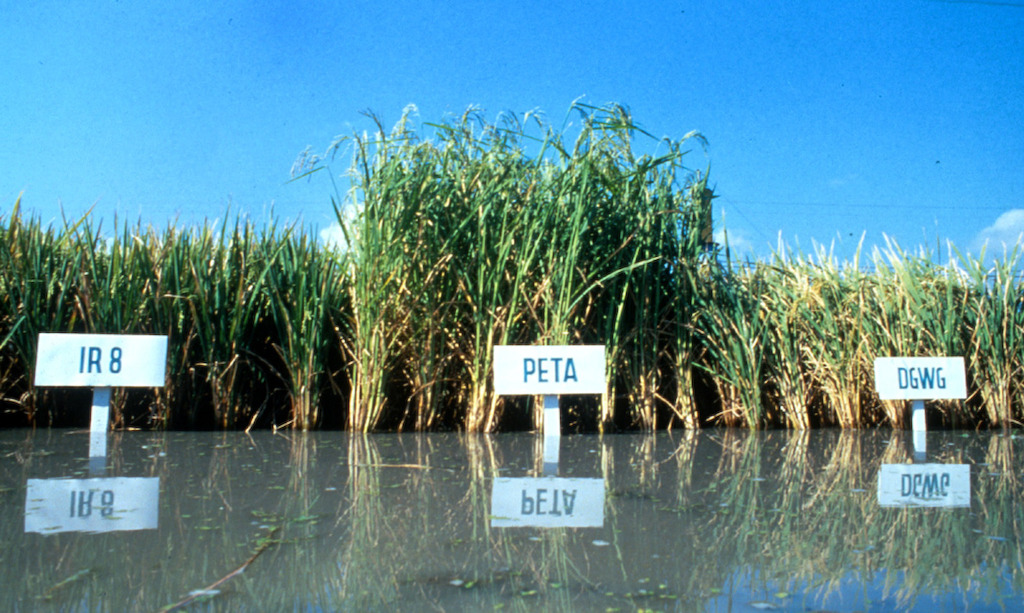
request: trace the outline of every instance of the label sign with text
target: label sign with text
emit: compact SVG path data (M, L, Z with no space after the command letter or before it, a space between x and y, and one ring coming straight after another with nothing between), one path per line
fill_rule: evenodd
M546 346L511 345L494 347L493 364L495 394L500 395L549 395L572 394L602 394L606 390L605 369L605 349L604 345Z
M878 501L880 506L887 507L911 506L928 507L969 507L971 498L970 477L970 465L924 464L883 464L878 477Z
M41 387L162 387L165 381L167 354L167 337L150 335L64 334L42 333L39 337L34 385Z
M495 478L492 490L491 527L602 527L604 522L605 483L602 479L553 478Z
M876 389L882 400L911 400L962 399L967 397L964 362L962 357L890 357L875 359L874 366Z
M115 478L81 479L29 479L27 483L25 514L25 532L46 534L62 532L104 532L154 529L158 528L159 478L135 478L119 477Z

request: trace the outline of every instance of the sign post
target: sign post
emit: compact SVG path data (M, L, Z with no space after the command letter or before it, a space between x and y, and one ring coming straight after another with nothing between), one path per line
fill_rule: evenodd
M912 427L914 434L915 449L920 455L926 452L925 434L927 430L924 407L924 400L945 399L963 399L967 397L964 361L962 357L880 357L875 359L874 366L876 389L882 400L912 400Z
M546 528L559 527L598 527L603 526L605 487L603 479L562 479L557 477L561 436L560 394L602 394L606 391L605 348L602 344L577 346L495 346L493 356L494 390L497 395L543 395L543 478L495 478L492 489L491 526L498 527L530 526Z
M93 395L90 426L90 458L106 457L106 432L108 427L111 391L112 387L163 387L165 381L168 337L164 336L52 333L40 333L38 343L34 385L38 387L93 387Z
M558 457L558 441L561 435L560 410L559 396L563 394L603 394L606 389L605 362L605 349L604 345L556 346L513 345L515 346L494 346L493 373L494 390L497 395L543 395L543 422L545 474L557 469Z

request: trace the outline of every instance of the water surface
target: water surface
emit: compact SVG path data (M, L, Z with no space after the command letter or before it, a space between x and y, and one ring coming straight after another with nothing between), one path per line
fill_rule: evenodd
M1003 611L1024 607L1020 438L996 433L930 432L926 452L917 454L907 433L888 431L755 432L728 430L561 438L557 466L545 465L544 438L531 434L496 435L418 434L131 432L110 434L105 458L88 461L89 436L79 431L0 431L0 609L9 610L154 611L178 605L185 610L348 610L817 611ZM494 497L509 502L496 516Z

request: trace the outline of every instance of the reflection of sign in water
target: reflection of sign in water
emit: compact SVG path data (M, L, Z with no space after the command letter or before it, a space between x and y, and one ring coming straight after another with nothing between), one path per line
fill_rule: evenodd
M25 512L25 531L45 534L61 532L104 532L154 529L158 528L159 478L135 478L120 477L116 478L81 479L28 479Z
M604 522L605 485L603 479L547 478L495 478L492 491L491 527L602 527Z
M83 387L162 387L164 383L167 351L167 336L87 334L59 334L43 333L39 335L34 386Z
M876 358L874 364L876 388L881 399L895 400L963 399L967 397L966 390L964 362L962 357L892 357L890 358Z
M572 394L603 394L606 388L604 345L563 346L544 346L512 345L514 346L494 346L494 386L496 395L549 395Z
M878 477L878 501L880 506L888 507L899 506L943 507L969 507L971 494L969 465L924 464L883 464Z

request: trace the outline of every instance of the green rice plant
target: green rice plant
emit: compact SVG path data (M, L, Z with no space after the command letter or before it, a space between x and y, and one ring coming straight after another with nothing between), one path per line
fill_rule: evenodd
M406 117L388 139L378 138L375 162L368 163L367 148L357 144L363 200L357 224L366 224L376 212L375 199L387 199L390 212L406 211L367 228L361 225L352 234L364 233L357 249L379 241L383 230L403 238L390 244L415 245L416 257L405 258L405 252L377 248L358 253L399 263L405 285L401 292L386 292L395 302L408 301L413 308L394 308L410 318L387 328L394 331L396 346L410 336L397 330L422 330L432 339L444 338L455 359L443 368L457 381L453 397L466 408L466 428L492 430L498 422L498 403L489 390L491 347L508 342L567 342L570 329L576 341L586 327L586 316L576 319L574 313L587 314L594 303L587 295L602 279L600 267L582 268L609 245L607 240L594 247L592 227L610 207L591 203L579 194L596 195L615 183L601 176L601 147L582 146L596 130L591 122L571 153L561 144L561 136L548 132L541 142L541 153L530 160L522 153L523 126L511 120L502 126L486 125L471 111L455 122L436 125L436 142L420 143L405 127ZM385 374L405 370L418 396L434 396L431 381L444 381L446 374L428 378L422 360L407 361L399 355ZM441 320L445 327L416 324ZM373 264L357 266L358 272L374 269ZM418 312L415 302L431 305ZM431 280L428 291L418 279ZM365 330L352 338L368 338ZM609 259L601 255L597 262L607 264ZM552 162L544 154L554 150ZM598 145L610 141L597 137Z
M141 227L132 228L126 224L119 228L117 218L113 222L111 238L104 237L101 226L93 227L91 218L86 217L72 227L66 227L64 233L74 251L84 255L76 278L71 280L75 307L73 317L82 323L77 326L82 332L109 334L148 334L154 332L149 306L156 298L151 294L154 272L145 253L151 249L140 240ZM114 427L130 425L149 425L158 413L152 407L139 417L127 413L126 401L129 395L128 390L115 390L111 404L111 416ZM146 395L146 405L152 401L153 393L149 390L132 391L132 396Z
M403 292L407 250L416 246L407 244L401 223L411 223L416 215L400 202L390 202L390 189L401 187L402 183L374 182L374 172L380 167L402 171L401 157L391 154L405 134L397 128L390 139L380 130L375 141L355 136L350 139L356 151L351 172L355 189L363 189L363 202L333 201L342 230L348 239L351 261L349 290L350 312L342 316L342 341L351 362L352 384L346 427L355 431L373 430L382 418L385 408L387 386L395 366L402 329L408 314L401 314L400 303ZM346 205L360 208L352 220L342 213ZM349 139L343 139L331 146L336 149ZM379 148L375 154L370 150L375 144Z
M504 128L483 125L483 136L477 137L473 126L479 117L469 112L456 123L438 127L441 148L445 153L445 182L450 191L444 202L465 222L450 226L453 239L444 249L453 249L452 269L456 290L452 298L457 307L449 335L459 364L453 374L462 381L456 394L465 409L464 428L470 431L492 432L499 424L502 406L491 387L493 347L497 345L530 342L529 321L536 322L539 308L537 292L533 287L542 243L540 194L548 171L537 161L528 161L523 150L521 125L509 119Z
M1019 245L1000 259L996 259L990 268L986 267L984 250L976 260L961 256L959 261L966 269L970 293L965 315L971 330L967 359L968 377L973 381L984 407L989 423L1006 429L1021 422L1013 407L1021 404L1021 389L1024 385L1024 285L1019 274L1024 254Z
M550 243L546 248L542 289L546 318L541 324L542 336L552 342L600 342L606 345L606 364L610 390L602 403L601 428L617 420L613 412L623 376L628 383L624 391L629 409L628 424L655 428L657 404L675 405L661 395L665 375L664 362L665 345L673 337L672 306L677 299L669 280L679 254L690 255L682 247L689 232L690 191L678 189L682 172L683 144L690 139L703 143L701 135L692 132L679 141L662 141L668 151L658 156L633 154L633 142L637 135L651 136L636 125L627 108L617 105L599 108L577 103L573 108L581 113L582 124L571 153L557 136L549 140L560 156L553 203L543 210L556 213L548 217Z
M76 322L73 286L82 268L86 254L74 248L67 231L77 226L66 224L63 233L50 226L43 228L38 218L24 219L21 212L21 199L19 195L0 235L0 309L0 359L5 373L3 395L7 402L19 407L29 423L36 424L41 392L31 387L34 376L37 338L40 332L69 332L76 330Z
M583 297L595 289L594 282L599 281L601 288L590 297L585 309L599 307L605 321L602 329L606 352L609 398L614 402L622 375L632 383L624 389L630 411L629 422L647 428L654 428L656 399L660 386L659 347L664 341L668 302L663 271L672 252L673 226L669 216L674 212L672 179L681 153L671 144L670 153L657 157L633 155L632 142L635 132L640 132L625 107L613 107L591 118L580 137L589 148L582 153L579 145L563 179L577 177L564 192L568 207L589 224L575 223L571 225L586 241L571 259L579 269L576 288L563 287L562 296ZM614 421L614 404L603 403L602 427Z
M178 365L171 372L178 373L173 390L166 390L165 400L175 405L174 417L167 425L199 425L201 418L198 411L200 392L196 379L201 379L210 392L214 422L225 428L233 422L223 407L230 403L228 392L233 377L222 375L221 364L231 363L230 358L220 361L215 356L220 349L214 341L214 336L231 330L231 326L221 324L232 301L217 292L221 288L215 281L215 272L220 268L220 260L213 251L217 240L211 227L205 227L183 233L170 226L153 246L160 253L153 264L157 272L156 292L160 299L154 303L154 309L164 315L162 330L174 341L169 348L169 366Z
M876 297L870 304L870 315L865 320L865 329L876 357L901 356L963 356L968 332L966 325L967 293L955 269L939 267L925 251L917 255L905 253L892 239L887 239L887 247L884 251L876 249L873 255L875 274L873 287ZM893 427L902 428L905 424L907 413L905 401L879 401L888 421ZM953 413L959 403L955 401L939 403Z
M458 228L466 221L454 214L448 198L447 183L431 161L439 152L409 136L409 141L393 159L416 159L416 163L404 165L398 164L378 169L377 180L399 186L388 193L389 206L399 209L409 209L410 215L404 218L406 227L397 229L398 234L406 236L400 257L404 260L397 312L406 315L405 325L399 327L398 354L392 376L406 389L407 398L392 406L395 414L402 413L396 425L399 430L410 424L416 431L438 427L445 417L446 386L450 385L455 359L449 334L458 317L458 307L454 297L457 292L455 257L450 245L462 235Z
M344 320L342 335L352 364L353 382L349 427L373 430L387 414L402 424L416 413L415 424L433 424L443 406L461 406L461 426L472 431L493 431L501 423L503 405L490 389L492 349L497 344L609 342L596 334L609 326L597 320L618 308L617 297L636 305L635 293L645 294L631 321L616 319L623 326L645 325L643 359L632 352L621 360L642 370L648 400L659 387L658 357L670 296L665 287L664 252L674 254L687 197L673 193L680 151L674 144L667 156L633 158L629 142L636 129L624 108L599 109L578 104L584 122L572 148L565 145L564 136L537 119L543 136L534 139L513 115L497 125L487 124L474 109L454 120L432 125L434 138L423 140L411 126L413 109L407 109L396 127L386 134L378 118L375 137L351 136L332 145L331 156L351 143L353 190L334 204L349 243L351 312ZM321 159L311 159L309 173L326 168ZM527 156L525 142L536 140L539 152ZM651 401L644 411L653 426Z
M353 383L348 422L351 429L374 430L385 416L388 401L395 403L394 411L410 411L388 391L402 388L403 379L417 397L417 421L422 424L435 423L442 400L438 387L447 381L443 371L454 367L443 357L446 349L465 359L467 338L462 334L457 304L462 300L473 310L479 304L472 292L474 278L458 258L489 257L487 250L466 248L465 241L473 229L492 227L489 219L484 219L484 206L474 216L467 200L478 191L482 168L460 174L472 159L458 145L459 132L455 128L440 131L442 143L421 142L409 126L411 107L388 136L378 120L376 141L354 136L351 140L356 151L353 163L354 196L348 203L334 205L347 236L351 237L349 298L352 312L344 319L346 346L352 363ZM474 389L485 389L478 368L470 371L469 385ZM479 321L492 317L493 310L477 309ZM347 206L357 210L352 220L342 214ZM469 353L474 356L489 355L489 350ZM478 392L473 407L483 404Z
M743 425L749 428L764 426L765 408L762 393L763 371L768 330L766 317L759 307L759 297L765 290L765 277L762 269L755 267L735 272L719 269L714 271L702 293L697 324L705 354L700 366L714 378L721 404L721 410L717 417L726 425Z
M211 422L222 428L239 427L255 417L244 410L241 389L252 380L256 352L252 344L259 321L265 317L268 309L264 280L271 266L258 247L260 240L251 224L237 220L229 231L226 220L221 230L209 225L182 233L170 228L163 234L164 253L156 264L160 268L158 290L163 311L163 328L172 340L171 364L179 364L185 379L178 382L179 386L192 388L192 396L208 395ZM184 423L201 424L208 418L200 410L195 398L177 398L177 419ZM191 387L185 382L194 378Z
M184 335L185 318L179 310L180 305L168 296L165 286L164 264L170 250L174 247L173 242L150 227L144 229L139 226L132 228L126 224L116 240L124 244L131 244L130 255L132 274L142 278L141 284L135 284L142 297L138 307L142 312L137 315L138 324L136 329L137 333L164 335L168 337L167 375L164 387L151 391L146 390L146 410L141 423L150 428L167 428L171 422L174 409L186 403L183 397L188 396L182 384L181 373L185 371L186 358L178 348Z
M321 377L325 372L335 327L332 314L341 307L343 285L335 255L318 247L306 232L295 233L291 228L274 241L265 238L259 243L265 247L277 243L272 253L265 253L266 289L270 303L269 310L278 335L271 346L283 365L282 377L285 383L291 407L291 427L306 430L316 427L320 420Z
M707 186L708 175L697 173L687 187L687 199L677 205L675 236L676 254L667 269L670 279L668 283L670 311L668 352L671 360L668 378L675 381L675 395L669 403L670 408L685 428L697 428L700 424L699 410L694 395L694 367L699 351L699 342L694 328L699 316L698 299L701 280L707 273L710 257L715 255L708 236L702 236L710 226L714 191Z
M864 331L866 314L869 310L872 299L870 278L859 270L859 251L852 262L840 267L832 255L820 246L815 262L803 259L796 265L803 267L810 280L810 290L802 304L799 316L807 327L804 360L811 382L824 404L824 419L836 421L841 427L856 427L866 422L861 405L861 391L866 385L873 367L870 360Z
M490 378L490 352L493 345L514 342L553 344L600 342L595 336L594 316L602 311L602 295L614 296L608 289L619 277L654 260L640 260L635 252L623 248L638 235L629 205L633 200L620 193L624 168L634 161L623 155L632 129L622 109L601 112L581 107L584 123L571 151L564 143L562 134L548 130L540 143L541 153L526 159L520 143L523 138L522 126L516 122L500 130L493 127L485 129L487 148L482 160L492 168L512 167L513 171L489 182L482 181L472 197L480 222L470 234L478 239L469 245L476 257L463 260L471 266L462 273L463 302L472 306L474 357L486 353L486 359L473 358L469 429L482 422L485 432L496 426L497 398L486 399L490 390L480 382ZM534 427L540 424L539 406L531 416ZM473 178L495 176L491 168ZM472 416L485 415L481 421Z
M805 323L807 296L811 290L811 285L807 276L796 267L788 266L780 254L776 254L774 265L766 271L769 277L760 306L767 321L767 334L765 367L766 375L776 397L773 404L780 410L783 420L788 427L803 430L811 426L812 387L805 362L808 347L807 330Z

